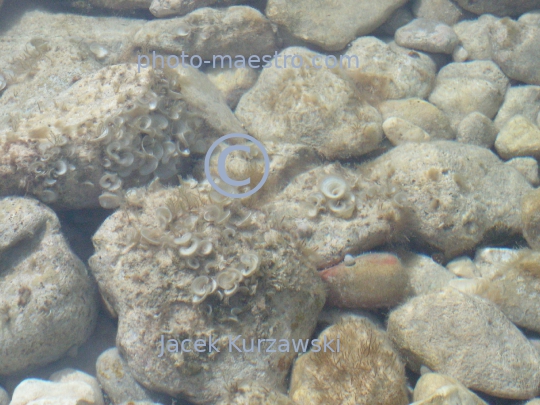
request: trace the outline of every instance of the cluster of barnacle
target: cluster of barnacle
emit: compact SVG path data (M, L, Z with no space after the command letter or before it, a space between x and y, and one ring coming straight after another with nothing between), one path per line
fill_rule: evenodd
M100 129L99 134L95 141L103 143L102 165L107 170L99 182L103 192L98 200L103 208L117 208L123 200L122 181L136 171L140 176L153 176L166 180L177 174L177 167L183 158L190 155L190 149L203 149L198 143L195 136L204 121L200 116L188 110L187 105L181 94L175 91L177 84L173 75L163 75L147 94L125 108L121 114L105 122Z
M340 218L347 219L351 218L354 213L356 206L356 198L351 189L350 185L342 177L335 175L330 175L323 178L318 185L318 191L310 194L307 199L307 217L312 218L317 217L321 211L328 211Z
M46 203L52 203L56 201L58 197L58 193L55 189L59 180L61 180L69 171L73 171L77 168L65 159L66 151L64 150L68 140L62 136L54 136L49 134L48 142L44 142L39 145L40 155L30 166L30 170L33 174L35 179L42 182L43 188L37 193L42 201Z
M239 229L252 227L252 214L244 209L241 204L214 191L193 193L189 189L189 181L182 181L175 194L167 200L166 204L158 207L154 214L154 226L142 226L138 229L133 228L130 232L124 254L136 246L146 249L157 247L170 249L176 258L178 266L189 272L195 272L191 285L190 292L192 304L199 305L211 296L227 305L235 294L254 295L258 284L257 278L261 265L261 257L253 247L242 246L241 238L235 238ZM238 309L235 308L230 317L234 318ZM208 200L209 204L202 204L202 200Z

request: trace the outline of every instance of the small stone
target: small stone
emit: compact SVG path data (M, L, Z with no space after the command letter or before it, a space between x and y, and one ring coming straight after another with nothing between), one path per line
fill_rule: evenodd
M430 373L423 374L416 384L413 394L413 399L415 405L449 405L453 404L466 405L488 405L486 403L455 378L441 374L429 372Z
M320 272L321 277L328 287L328 295L327 302L332 305L344 308L374 308L395 306L405 298L405 292L408 281L408 274L401 264L399 258L391 254L383 253L368 253L356 257L354 265L350 266L343 263Z
M521 214L523 225L523 235L530 247L534 249L540 249L540 189L535 189L528 193L522 200Z
M491 119L495 117L504 98L509 82L503 72L492 61L474 61L462 63L451 63L442 68L437 76L435 87L428 100L437 106L449 117L453 127L457 129L460 122L468 115L473 112L479 112Z
M465 14L463 10L453 2L450 0L414 0L412 4L412 9L415 16L421 18L442 22L450 26L453 25L463 18Z
M220 69L213 69L207 72L207 75L210 80L222 93L228 106L233 110L235 109L241 97L254 85L258 78L258 74L256 70L249 67L244 68Z
M453 288L448 288L438 292L414 298L391 313L388 322L388 334L413 370L418 371L423 364L434 371L452 376L469 388L495 396L516 399L528 399L538 394L540 379L540 355L526 338L493 303L479 297L462 293Z
M212 6L217 4L220 7L232 5L240 2L240 0L150 0L151 3L149 9L152 14L157 17L178 16L182 16L199 8Z
M351 81L324 66L324 56L300 47L292 47L281 52L276 59L280 68L272 67L264 68L255 85L240 100L236 109L236 115L251 134L261 141L278 141L283 143L309 146L328 159L344 158L362 155L376 149L382 139L382 120L377 110L363 100ZM291 65L295 63L301 63L302 67L296 68ZM313 63L319 64L322 68L313 68ZM291 55L297 55L291 61Z
M417 18L405 26L400 28L396 31L395 38L396 43L401 46L427 52L451 54L458 42L458 37L449 25L436 21L422 18Z
M540 405L540 398L536 398L538 399L534 399L530 401L529 401L523 405Z
M516 115L505 124L496 138L495 145L497 152L503 159L508 159L520 156L529 156L540 157L540 129L523 115Z
M461 52L453 55L456 62L463 62L467 60L491 60L490 35L490 31L492 24L499 20L494 15L482 15L477 19L461 21L452 27L457 36L461 45L456 48L456 52ZM463 51L457 49L461 47Z
M141 386L132 376L126 363L120 355L117 348L111 348L101 354L97 360L96 367L96 375L103 390L108 396L114 404L130 401L150 401L152 398L148 391Z
M529 24L522 20L516 21L509 18L504 18L493 23L490 29L490 39L492 58L506 75L511 78L529 84L540 84L540 71L538 68L538 61L540 58L540 27L538 23L534 24Z
M421 128L406 120L396 117L390 117L384 121L382 126L384 133L391 143L396 146L403 143L410 142L427 142L431 140L431 137Z
M474 261L475 267L479 272L481 277L490 278L498 271L499 267L513 260L517 257L518 251L513 249L503 248L482 248L476 251Z
M410 296L418 296L438 291L445 287L453 279L455 279L455 275L450 272L443 266L437 263L428 256L411 253L408 253L403 259L403 264L409 274L409 282L408 291Z
M475 111L466 116L459 124L457 130L457 135L456 139L458 142L480 146L490 149L493 147L497 136L497 129L492 120L487 117L483 114Z
M354 41L347 51L343 60L346 74L350 76L362 93L367 99L376 103L389 99L418 98L424 99L430 94L434 82L436 66L432 59L425 54L400 47L394 43L387 44L374 37L361 37Z
M0 198L0 254L2 258L2 270L0 274L0 338L0 374L5 376L47 364L60 358L73 348L81 345L90 335L95 325L97 314L97 291L84 264L72 252L60 231L59 221L54 212L36 200L18 197Z
M307 353L297 358L293 368L289 395L297 405L324 405L342 403L353 403L359 405L383 404L404 405L408 404L404 367L384 333L367 319L350 317L324 330L318 338L320 345L326 338L326 342L340 340L340 349L333 348L334 352L320 350L316 352L315 346Z
M493 14L501 16L510 16L519 15L525 12L539 8L540 8L540 0L477 0L473 1L469 0L457 0L457 3L464 9L479 15L482 14Z
M519 157L508 160L506 163L509 166L513 167L523 175L531 185L536 186L540 184L539 169L538 161L536 159L529 157Z
M266 16L274 23L283 28L297 38L316 45L326 50L332 51L341 50L351 41L357 37L369 34L382 24L397 9L404 4L407 0L382 0L375 3L369 0L345 0L337 2L313 0L269 0L266 9Z
M0 405L9 405L10 400L7 392L1 387L0 388ZM0 1L0 5L1 7L1 3Z
M478 277L479 273L475 265L472 260L468 257L460 257L453 260L447 264L446 268L452 273L459 277L467 278L471 278Z
M47 381L36 379L27 379L22 381L15 389L10 405L31 405L35 404L46 405L78 405L83 403L90 405L104 405L103 397L97 380L89 375L82 372L70 369L66 369L51 375L51 381Z
M531 123L535 123L540 126L540 122L538 119L540 115L540 86L528 85L522 86L513 86L508 89L503 103L494 121L498 129L501 130L507 122L517 115L521 115L528 119Z
M432 104L421 99L415 98L410 98L402 100L389 100L381 103L377 106L382 115L384 120L386 120L391 117L398 117L409 122L422 129L429 135L430 139L453 139L455 135L448 118L444 113Z

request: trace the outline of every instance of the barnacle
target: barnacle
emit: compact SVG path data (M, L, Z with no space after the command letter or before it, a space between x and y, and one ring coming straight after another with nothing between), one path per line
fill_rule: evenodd
M249 277L256 273L259 268L260 260L257 254L253 253L246 253L248 254L243 254L240 258L241 263L245 266L241 271L242 275L245 277Z
M101 178L99 182L100 186L105 189L111 191L115 191L121 188L122 184L122 180L117 177L119 176L115 173L110 173L106 172Z
M329 200L328 205L329 210L341 218L347 219L351 217L354 212L356 205L356 201L355 197L352 193L348 193L344 198L337 200Z
M158 219L159 225L162 228L166 228L172 220L173 216L169 208L167 207L162 207L164 206L160 207L156 210L156 214Z
M215 280L211 280L208 276L199 276L192 281L191 288L191 292L194 294L193 301L194 304L198 304L204 301L209 294L213 293L216 289L217 285Z
M343 198L348 191L348 187L346 181L340 177L336 176L328 176L323 178L319 185L319 189L322 194L327 198L331 200L337 200Z
M162 241L162 237L161 239L162 234L159 230L146 227L145 227L141 229L141 240L146 243L150 245L161 245Z
M101 194L98 199L101 206L102 207L106 209L112 209L116 208L120 206L122 202L122 197L119 195L114 193L108 192L104 192L106 193Z
M181 247L179 250L180 255L184 257L190 257L196 254L197 251L199 246L199 242L200 242L198 238L193 237L192 239L191 237L190 245L185 247Z

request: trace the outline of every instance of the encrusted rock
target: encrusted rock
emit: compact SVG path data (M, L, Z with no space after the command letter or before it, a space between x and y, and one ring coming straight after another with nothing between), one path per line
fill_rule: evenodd
M462 119L472 112L479 112L491 119L495 117L504 98L509 82L505 75L492 61L473 61L464 63L452 63L439 70L434 90L429 97L429 101L441 109L450 119L454 128L457 128Z
M404 47L411 48L426 52L451 54L458 42L458 37L450 26L438 21L421 18L417 18L405 26L397 30L395 36L395 40L397 44Z
M451 0L414 0L412 3L412 8L413 12L416 17L423 18L431 20L440 21L451 26L458 22L465 15L464 11Z
M31 405L35 404L46 405L78 405L83 403L90 405L105 405L99 384L95 378L89 375L79 371L70 369L65 369L50 376L50 381L35 379L28 379L21 382L15 389L10 405Z
M285 143L307 145L329 159L359 156L375 149L382 139L381 117L376 109L364 101L352 82L335 71L326 67L323 55L298 47L291 47L279 54L276 60L280 67L272 66L264 69L254 87L241 98L236 109L236 114L249 133L261 141L277 141Z
M229 107L234 110L236 107L240 99L255 83L257 81L258 75L257 71L251 68L247 67L245 68L219 69L214 69L207 71L208 78L222 93Z
M529 192L522 200L521 213L523 224L523 234L529 245L534 249L540 249L540 189L536 189Z
M485 277L488 278L493 276L498 271L500 266L515 259L518 254L517 250L505 248L484 248L477 250L474 260L474 265L479 272L481 277Z
M536 186L540 184L539 169L538 161L531 157L517 157L510 160L506 162L507 165L513 167L523 175L531 185Z
M501 130L507 122L517 115L520 115L528 119L530 122L540 126L540 86L526 85L522 86L513 86L508 89L503 103L494 121L498 129Z
M492 120L487 117L483 114L475 111L466 116L459 124L457 130L457 135L456 139L458 142L481 146L491 149L495 142L497 135L497 129Z
M184 15L196 9L213 5L224 6L235 4L240 2L240 0L148 0L151 2L149 10L155 17L165 17L173 15Z
M408 142L426 142L431 140L431 137L421 128L408 121L398 117L390 117L384 121L382 127L385 135L393 145L397 145Z
M531 187L524 177L511 167L507 167L497 156L485 148L448 141L433 141L428 143L402 144L370 162L353 169L345 169L337 165L323 166L297 176L288 185L274 200L263 207L266 212L283 218L283 225L292 232L304 231L307 246L318 251L320 267L328 267L341 261L345 254L366 250L393 239L411 237L443 252L449 258L473 248L488 232L517 234L521 232L520 214L516 207ZM341 191L337 199L327 190L326 178Z
M321 277L328 287L328 298L327 303L340 307L351 308L367 308L390 307L397 305L406 297L406 288L408 284L408 273L401 263L398 257L385 253L368 253L356 257L348 256L343 263L320 272Z
M466 10L470 11L476 14L494 14L502 16L513 15L518 15L528 11L540 8L540 0L477 0L473 1L469 0L457 0L457 3Z
M505 123L497 136L495 143L495 147L499 155L504 159L508 159L520 156L529 156L540 157L540 128L524 116L520 115L516 115Z
M351 41L357 37L369 34L379 26L398 8L404 4L407 0L382 0L375 3L368 0L345 0L338 2L311 0L269 0L266 9L266 15L274 22L299 39L312 43L326 50L341 50Z
M242 56L247 67L250 56L274 55L276 48L276 38L274 30L269 20L257 10L251 7L243 6L233 6L226 8L204 8L196 10L183 17L168 19L148 21L135 35L132 41L130 53L136 59L138 51L143 50L142 54L152 57L151 50L163 56L175 55L182 64L181 53L186 54L185 63L197 67L201 66L226 67L233 66L237 56ZM224 65L218 55L225 57ZM259 61L257 67L264 65ZM176 60L172 59L170 63L174 64ZM212 62L203 64L203 61Z
M409 253L402 260L404 266L407 270L409 276L408 294L412 296L422 295L438 291L447 286L451 279L455 279L455 275L446 270L443 266L437 263L430 257L423 255Z
M93 207L115 208L123 202L123 188L147 182L155 175L166 179L175 176L189 153L203 154L215 139L223 133L242 132L242 128L226 104L220 93L204 74L190 67L160 72L149 69L140 69L134 64L122 64L108 67L82 79L56 97L54 104L43 106L41 112L36 112L19 125L17 131L0 139L1 151L0 175L7 180L0 183L0 195L21 194L33 194L45 202L58 207L72 208Z
M503 72L510 78L531 84L540 84L540 72L538 68L538 61L540 57L540 27L537 21L534 23L527 23L527 19L515 21L509 18L504 18L493 23L490 28L490 40L492 56L493 60L497 63Z
M343 61L344 70L354 81L364 97L375 102L391 99L397 99L418 97L422 99L428 96L434 84L436 66L432 59L426 55L400 47L394 43L387 44L374 37L361 37L353 42L345 54Z
M386 120L391 117L399 117L421 128L428 134L431 139L453 139L455 135L448 118L444 113L432 104L421 99L415 98L400 100L389 100L381 103L377 106L382 115L384 120Z
M404 368L398 356L384 333L367 319L350 317L324 330L318 338L319 348L315 344L308 353L299 357L295 362L291 379L290 396L296 405L324 405L338 403L354 403L359 405L382 404L408 405ZM332 351L323 349L323 344L332 341ZM340 349L336 348L338 338L340 343Z
M57 217L52 211L35 200L15 197L0 198L0 254L1 258L0 271L0 333L3 337L0 341L0 375L8 375L50 363L60 358L71 349L80 346L88 337L94 328L97 312L97 298L96 289L90 278L84 265L70 250L60 231L60 225Z
M256 339L307 339L313 331L318 313L326 300L323 285L310 261L309 252L299 240L281 229L279 220L242 206L240 201L227 198L213 190L209 184L189 181L179 187L163 188L156 181L145 188L131 189L126 196L126 205L106 220L94 236L95 254L89 261L105 301L119 319L117 346L124 356L134 378L147 388L174 396L181 395L198 404L210 404L226 399L231 385L238 385L258 375L258 383L283 390L288 369L296 354L292 349L288 352L266 352L267 343L261 343ZM207 343L203 351L195 352L193 346L194 339L203 339ZM185 352L179 349L185 339L192 339L183 346L192 352ZM245 352L251 345L255 338L255 353Z
M452 404L469 405L486 405L488 404L468 389L460 382L454 378L446 375L431 372L422 375L416 384L413 394L414 405L448 405Z
M491 60L490 35L490 26L499 19L496 17L488 14L483 15L476 19L462 21L453 26L453 29L459 38L460 44L456 49L454 56L455 62L464 62L467 60Z
M540 355L528 340L504 315L494 304L482 298L462 293L453 288L448 288L442 291L414 298L390 314L388 325L389 335L411 368L418 371L423 364L432 370L454 377L469 388L504 398L527 399L538 394L540 379Z
M129 401L151 401L152 398L149 392L145 389L133 378L127 365L116 348L111 348L101 354L97 360L96 365L96 375L103 390L114 404L118 404Z

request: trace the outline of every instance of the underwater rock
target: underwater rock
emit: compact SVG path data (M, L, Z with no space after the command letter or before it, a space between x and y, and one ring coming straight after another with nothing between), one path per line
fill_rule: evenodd
M497 267L496 271L488 277L472 280L477 283L472 292L495 303L501 310L514 324L527 329L540 332L540 252L524 249L517 252L515 258Z
M445 66L439 71L434 89L428 100L442 110L450 119L452 126L456 129L461 121L472 112L479 112L493 120L503 100L509 83L508 79L500 69L491 61L474 61L462 63L452 63Z
M317 0L270 0L266 7L266 16L273 22L298 39L314 44L328 51L335 51L343 49L351 41L357 37L369 34L382 24L394 11L406 3L406 0L382 0L375 3L368 0L345 0L338 2L321 2Z
M0 405L9 405L10 400L7 392L1 387L0 388ZM1 0L0 2L0 7L1 5Z
M453 26L453 30L458 36L460 44L456 49L454 56L455 62L464 62L468 60L491 60L490 35L490 26L499 19L493 15L485 14L476 19L462 21Z
M303 238L307 247L316 251L318 267L325 268L337 264L346 255L368 250L391 240L405 240L410 237L442 252L449 258L470 250L489 232L512 234L522 233L522 224L518 207L523 196L532 188L519 172L507 166L495 155L485 148L448 141L433 141L428 143L407 143L398 146L374 160L353 168L343 168L336 164L322 166L297 176L274 199L261 208L270 215L282 218L283 227L294 233L305 230ZM339 193L339 198L334 197L333 192ZM331 186L336 189L322 190ZM328 184L322 183L329 178Z
M492 247L477 249L474 260L474 264L481 277L490 278L499 271L499 267L515 259L518 255L518 251L514 249L504 248L493 248Z
M388 334L406 360L411 369L417 371L423 365L434 371L452 376L469 388L502 398L521 399L530 398L538 394L540 379L540 355L528 340L506 317L494 304L480 297L465 294L453 288L447 288L440 292L429 294L414 298L391 313L388 322Z
M10 405L30 405L34 404L45 405L78 405L83 403L90 405L104 405L104 401L98 381L93 377L83 372L71 369L65 369L51 375L50 381L35 379L27 379L21 382L15 389Z
M377 148L382 139L381 117L376 109L363 100L353 83L334 69L329 69L324 66L324 56L300 47L291 47L278 54L277 61L281 68L271 67L263 69L254 87L241 98L236 109L236 115L250 133L262 142L269 141L307 145L328 159L344 158L360 156ZM301 67L292 67L300 63Z
M288 369L296 355L295 351L266 352L268 342L262 342L261 350L251 345L252 339L306 339L310 337L325 299L324 287L302 243L281 228L279 221L254 210L243 207L239 200L226 198L212 189L209 184L190 180L177 187L163 189L157 181L147 187L129 190L123 207L107 218L93 238L96 251L89 261L103 297L118 319L117 345L136 380L150 390L184 397L197 404L210 404L226 399L230 387L252 379L255 374L259 383L279 390L283 388ZM206 349L186 343L186 353L173 342L200 339L207 341Z
M338 307L349 308L369 308L392 307L403 301L406 296L406 288L408 284L408 274L406 270L401 264L399 258L394 255L386 253L368 253L356 257L348 256L342 264L323 270L320 274L328 289L327 303Z
M431 139L453 139L455 135L448 118L444 113L432 104L419 98L410 98L402 100L390 100L380 103L377 107L385 120L392 117L398 117L411 123L421 128L428 134Z
M417 18L405 26L397 30L395 34L395 40L398 45L405 47L419 50L425 52L451 54L458 42L458 37L450 26L438 21L421 18Z
M536 399L534 399L524 404L526 405L540 405L540 398Z
M526 85L521 86L513 86L509 88L506 94L505 99L495 119L495 124L500 131L508 121L517 115L521 115L538 126L540 126L540 86Z
M277 48L275 32L271 22L257 10L251 7L243 6L234 6L226 8L204 8L193 11L184 17L149 21L145 23L132 40L130 53L136 58L138 49L147 49L163 55L176 55L178 63L182 63L181 56L183 51L186 56L185 64L197 67L201 65L207 67L231 67L237 56L243 56L244 66L248 66L248 59L252 56L274 55ZM213 64L203 64L203 61L211 61ZM256 66L264 64L259 61ZM174 58L170 63L175 64ZM219 56L225 57L224 61Z
M374 37L360 37L351 44L342 60L346 74L351 77L365 98L370 101L376 103L389 99L418 98L427 98L432 89L435 80L436 68L435 64L429 56L399 46L394 43L387 44Z
M458 125L456 140L462 143L480 146L490 149L493 147L497 136L497 129L492 120L487 117L483 114L475 111L467 115Z
M410 142L427 142L431 140L431 137L421 128L404 119L396 117L390 117L384 121L382 126L385 136L389 139L392 144L396 146L403 143Z
M149 9L152 14L157 17L165 17L175 15L184 15L196 9L216 5L221 6L227 6L241 2L240 0L150 0L151 4Z
M430 20L439 21L451 26L458 22L465 15L464 11L451 0L413 0L412 5L412 11L416 17Z
M499 155L504 159L508 159L521 156L529 156L540 157L540 128L524 116L520 115L516 115L505 123L497 136L495 143L495 147Z
M473 0L475 1L467 0L457 0L458 5L465 9L476 14L493 14L501 16L513 16L521 14L525 12L540 8L540 0Z
M407 269L409 281L409 284L407 289L410 296L418 296L438 291L447 286L451 280L456 278L455 275L448 271L441 265L437 263L430 257L423 255L411 253L407 253L402 259L403 266Z
M521 216L523 224L523 235L530 247L534 249L540 250L540 189L535 189L530 192L523 198L521 208Z
M248 67L244 68L220 69L214 69L207 71L208 78L222 93L228 106L233 110L235 109L240 99L255 83L258 77L258 72L251 68Z
M192 68L181 68L159 72L149 69L138 70L135 64L123 64L103 68L93 75L85 77L55 98L55 104L48 105L19 125L18 131L0 140L1 151L0 177L7 179L0 184L0 195L29 193L56 207L69 208L96 207L115 208L123 202L123 187L146 183L155 175L165 179L173 177L190 153L202 154L221 133L242 132L242 128L226 104L220 93L204 74Z
M151 401L152 397L150 393L139 384L132 376L126 363L119 353L117 348L111 348L102 353L97 360L96 365L96 375L103 390L114 405L129 401Z
M531 185L536 186L540 185L539 168L538 161L531 157L519 157L508 160L505 165L512 167L521 173L527 180Z
M97 314L97 296L95 286L91 280L84 265L71 251L60 231L60 224L55 214L45 206L34 200L25 198L7 197L0 200L0 334L2 338L0 342L0 374L5 376L50 363L60 358L71 349L79 346L88 338L94 327Z
M473 261L469 257L463 256L464 257L459 257L449 262L446 267L448 271L459 277L466 278L474 278L479 276L480 274Z
M272 388L266 386L262 386L253 381L247 381L233 388L228 398L220 402L216 403L216 405L247 405L245 404L254 405L296 405L288 396Z
M538 61L540 57L540 27L537 20L530 24L524 16L517 21L508 18L504 18L493 23L490 28L490 39L492 58L506 75L511 78L529 84L540 84L540 72L538 68ZM540 0L538 4L540 7Z
M295 362L291 377L290 396L296 405L322 405L342 403L354 403L358 405L384 404L403 405L408 404L405 374L403 365L384 332L365 318L349 318L324 330L318 337L320 346L314 345L309 352L299 357ZM332 351L322 350L323 342L332 342ZM339 339L340 349L336 349L337 339Z
M416 384L413 394L413 405L449 405L453 404L466 405L487 405L487 403L465 387L461 382L449 376L431 372L423 375Z

